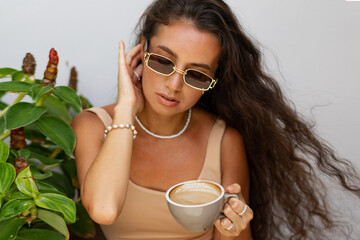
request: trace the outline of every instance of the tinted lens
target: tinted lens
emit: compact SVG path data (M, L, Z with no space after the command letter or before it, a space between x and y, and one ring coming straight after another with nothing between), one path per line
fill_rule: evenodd
M174 63L173 63L169 60L163 57L157 55L151 54L149 57L148 62L148 66L154 70L160 73L165 74L171 74L174 70Z
M211 84L212 80L209 76L205 75L205 74L195 70L190 70L187 70L185 77L185 81L190 85L197 88L204 89L208 89L209 85Z

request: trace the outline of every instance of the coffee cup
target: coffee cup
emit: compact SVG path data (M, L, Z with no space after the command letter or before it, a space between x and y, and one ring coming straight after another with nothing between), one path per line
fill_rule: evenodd
M182 182L175 185L168 189L166 193L166 198L169 209L176 221L188 231L197 232L206 230L210 228L216 219L224 216L221 212L225 200L230 197L238 198L238 194L232 194L225 192L224 188L218 183L206 180L192 180L190 181Z

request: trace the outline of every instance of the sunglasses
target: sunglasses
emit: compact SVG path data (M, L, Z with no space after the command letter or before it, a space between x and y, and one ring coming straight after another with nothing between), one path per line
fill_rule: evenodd
M208 75L198 70L194 69L187 69L183 71L177 68L174 62L168 58L158 54L146 52L144 56L144 60L147 66L153 71L157 73L166 76L171 76L175 71L183 75L183 79L186 84L191 87L199 90L206 91L213 88L217 81Z

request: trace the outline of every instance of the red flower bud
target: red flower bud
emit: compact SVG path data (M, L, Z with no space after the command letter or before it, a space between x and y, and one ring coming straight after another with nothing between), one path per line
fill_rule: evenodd
M19 128L11 130L11 134L10 136L11 138L10 143L11 149L13 149L18 150L26 147L26 143L24 135L24 128L22 127Z
M69 82L69 87L73 88L76 92L77 90L77 72L74 66L73 68L72 66L71 70Z
M44 77L42 81L42 85L45 86L55 86L55 82L57 74L57 67L59 59L56 51L53 47L50 51L49 55L49 59L47 67L44 73Z
M27 160L22 156L20 156L15 159L14 166L16 171L16 175L17 175L23 170L27 167L29 166Z
M23 72L27 75L34 75L35 71L35 67L36 65L35 60L32 54L31 53L27 53L23 60L23 63L22 68Z

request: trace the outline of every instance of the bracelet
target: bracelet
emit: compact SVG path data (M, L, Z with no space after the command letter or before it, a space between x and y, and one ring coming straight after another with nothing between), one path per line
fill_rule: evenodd
M108 126L107 128L104 132L104 137L106 138L107 135L111 130L116 129L124 129L124 128L132 130L133 134L133 139L137 138L136 137L137 131L135 130L135 126L134 126L130 124L118 124L120 125L116 125Z

